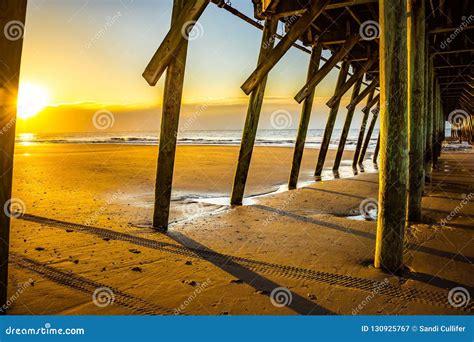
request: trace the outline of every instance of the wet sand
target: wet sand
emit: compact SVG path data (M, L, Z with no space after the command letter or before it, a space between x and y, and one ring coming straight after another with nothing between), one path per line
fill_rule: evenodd
M347 219L360 213L361 202L378 196L377 173L364 173L352 178L306 184L298 189L257 198L254 205L233 207L191 201L196 197L229 195L238 148L222 147L183 146L178 149L175 183L174 223L166 235L149 229L152 206L152 192L156 159L154 147L56 145L52 146L24 146L17 149L14 196L25 201L25 214L12 223L10 280L9 292L12 296L24 288L9 310L13 314L283 314L466 314L472 311L472 301L457 309L448 302L448 290L460 286L472 292L474 282L471 275L474 245L474 201L463 201L473 190L474 154L470 152L445 154L423 201L424 223L411 226L407 231L405 261L409 270L403 277L384 273L371 267L374 251L375 221ZM291 161L291 148L257 148L250 176L249 195L275 190L286 181ZM317 152L306 150L302 180L311 180ZM111 304L100 307L94 299L94 293L105 289ZM272 300L274 291L279 291L286 306ZM447 223L446 219L454 210L456 214ZM35 286L23 287L31 279Z

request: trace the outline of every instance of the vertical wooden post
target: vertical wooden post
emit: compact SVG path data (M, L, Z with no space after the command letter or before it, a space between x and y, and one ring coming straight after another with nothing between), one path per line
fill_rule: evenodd
M305 99L302 107L302 111L296 141L291 170L288 185L289 189L295 189L297 185L304 148L308 128L314 99L315 90L314 88ZM321 57L322 45L317 43L313 48L308 69L307 78L308 82L316 73L318 71Z
M407 68L407 0L379 0L380 40L380 102L381 126L379 188L379 202L374 267L385 269L393 273L399 270L403 263L403 245L406 220L406 207L409 157L408 152Z
M262 106L267 79L266 74L261 81L252 92L250 96L246 120L243 132L237 167L234 182L231 199L231 204L236 205L242 204L249 169L259 121L260 114ZM267 57L272 51L274 44L274 37L277 28L278 20L274 18L268 18L265 23L259 56L258 65L266 61Z
M377 164L378 158L380 147L380 133L379 133L376 145L374 150L373 159L373 163L376 164Z
M433 115L433 130L432 141L433 151L432 153L433 167L436 167L438 158L438 138L439 130L438 132L439 126L439 118L438 120L439 114L439 105L438 86L438 82L435 78L433 92L433 108L434 106Z
M341 101L340 97L334 104L331 108L326 125L324 134L319 153L318 158L315 174L315 176L321 176L331 137L334 126ZM343 86L347 76L349 67L349 63L346 61L344 61L341 66L335 89L335 95L339 90Z
M375 126L377 120L379 115L380 109L380 104L372 111L373 115L371 122L367 131L367 134L364 141L359 157L358 164L362 165L365 158L365 155L367 151Z
M408 97L409 137L409 171L408 200L407 217L408 221L417 222L421 220L421 210L424 180L424 148L423 144L424 140L424 94L424 65L425 61L424 48L418 48L418 46L425 46L425 0L408 0L408 24L407 28L408 34Z
M432 137L433 135L433 101L434 103L433 94L434 83L433 80L434 76L433 71L433 57L429 56L427 59L428 67L428 76L427 85L428 89L427 94L428 96L427 101L428 105L425 111L426 117L426 136L425 159L425 181L429 183L431 180L432 169L433 141Z
M160 230L167 230L169 215L176 148L177 137L185 70L187 55L188 42L186 39L180 47L173 60L168 66L166 73L162 114L156 182L155 185L155 198L153 220L153 227ZM182 10L185 4L185 0L174 0L173 7L171 26L177 21Z
M1 209L0 216L0 308L7 304L7 300L10 223L9 211L4 209L11 199L15 133L15 127L17 111L17 101L23 40L23 36L27 4L27 0L3 0L0 4L0 115L0 128L4 130L0 137L0 146L2 154L0 158L0 173L1 177L0 200ZM5 310L1 310L0 314L5 314Z
M339 169L340 164L344 150L347 138L355 111L355 107L350 107L346 115L346 118L341 135L335 160L333 170L336 171ZM354 85L353 90L351 97L351 102L358 96L360 91L363 79L363 74L356 82Z
M357 165L358 160L363 142L364 137L365 135L365 131L368 119L370 112L370 108L368 108L368 109L364 114L362 119L361 126L356 147L354 154L352 166L355 169ZM367 105L371 102L374 96L375 91L375 87L374 90L369 93L367 100Z

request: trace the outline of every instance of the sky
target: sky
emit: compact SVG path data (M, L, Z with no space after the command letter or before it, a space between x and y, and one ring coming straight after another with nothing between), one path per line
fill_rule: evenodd
M34 85L47 91L48 107L37 115L18 123L20 131L33 132L90 131L94 129L90 119L97 110L107 110L114 113L116 119L112 130L120 131L127 130L149 131L159 129L163 92L164 76L155 87L150 87L141 76L146 66L168 31L170 26L172 0L29 0L24 38L21 75L21 85ZM193 118L193 125L187 125L185 129L241 129L245 118L248 99L240 87L256 66L262 32L211 3L199 21L198 38L190 41L186 69L181 120L182 125ZM301 106L292 99L305 83L309 55L296 49L291 49L270 73L265 95L260 128L271 128L270 117L275 111L282 110L291 114L290 128L297 128ZM329 109L324 103L333 93L338 70L334 70L317 88L311 128L323 128ZM232 5L249 16L253 17L253 7L250 0L234 0ZM345 109L341 110L336 127L342 126ZM342 104L348 102L349 90ZM358 114L352 126L358 125Z

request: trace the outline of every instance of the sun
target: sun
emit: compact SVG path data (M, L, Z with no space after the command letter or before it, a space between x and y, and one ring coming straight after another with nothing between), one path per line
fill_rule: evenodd
M24 82L25 83L20 83L17 104L18 118L25 120L34 116L43 110L49 103L49 93L45 88L35 84Z

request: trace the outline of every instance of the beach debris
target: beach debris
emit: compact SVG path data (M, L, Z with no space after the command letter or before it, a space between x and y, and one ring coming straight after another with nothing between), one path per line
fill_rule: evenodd
M192 261L189 261L189 260L185 262L185 265L192 265Z
M45 248L43 247L36 247L35 250L38 251L45 251Z
M313 300L317 300L317 296L313 294L309 293L307 295L309 299Z
M139 254L142 252L140 250L136 249L129 249L129 253L130 252L134 254Z
M230 283L241 284L244 282L242 279L234 279L230 281L232 282Z
M140 272L141 273L143 271L142 268L138 267L133 267L131 270L135 272Z

